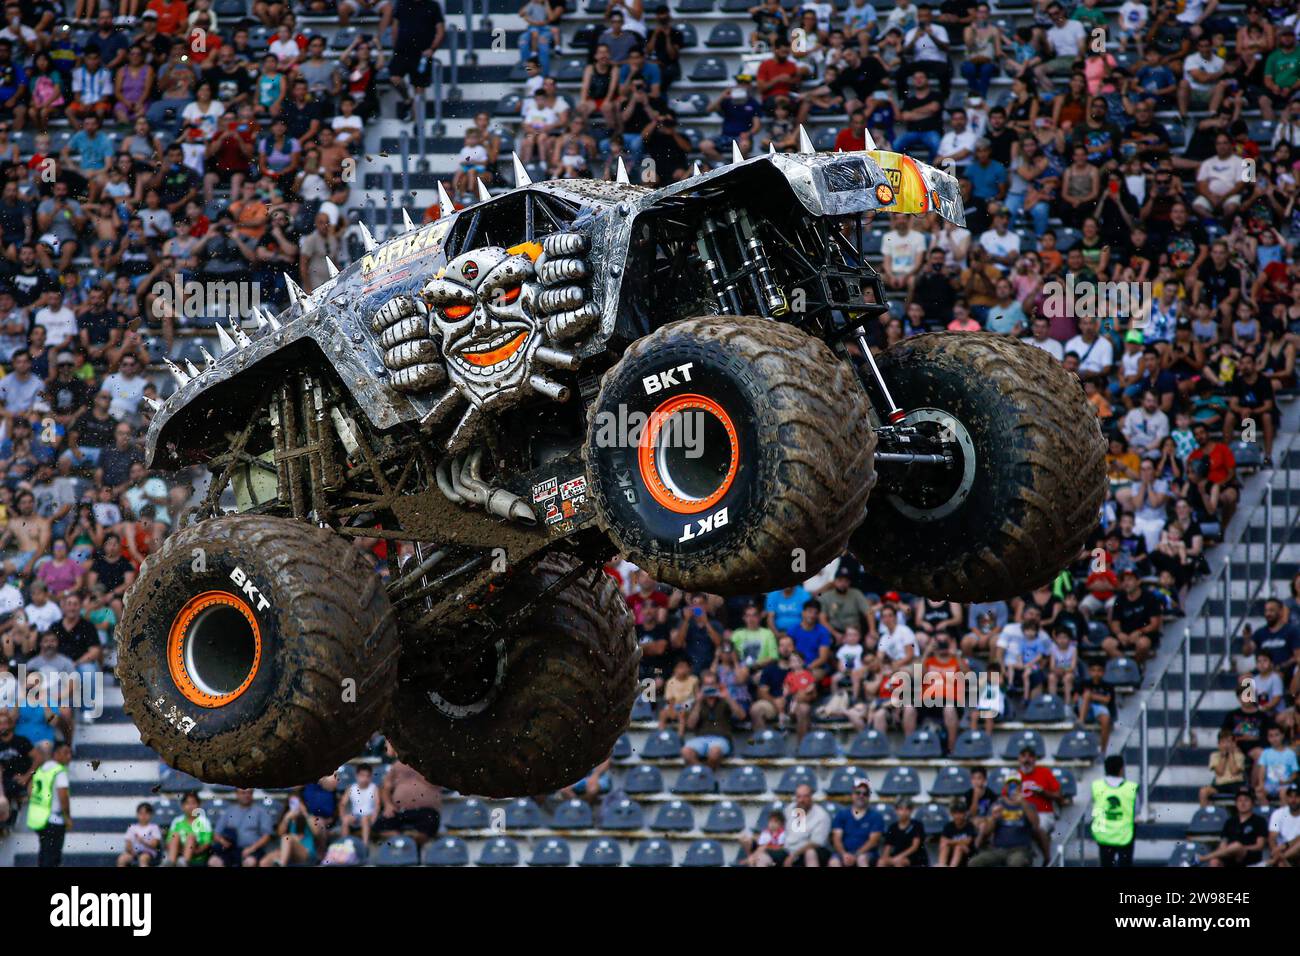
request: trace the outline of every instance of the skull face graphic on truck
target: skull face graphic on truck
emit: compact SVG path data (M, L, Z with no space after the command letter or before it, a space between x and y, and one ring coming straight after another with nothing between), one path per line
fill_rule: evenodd
M543 339L535 311L537 289L534 263L528 255L513 254L500 247L482 247L460 255L447 264L441 275L425 285L422 295L431 308L432 319L442 338L441 350L450 380L474 406L485 407L518 397L526 384L534 352Z

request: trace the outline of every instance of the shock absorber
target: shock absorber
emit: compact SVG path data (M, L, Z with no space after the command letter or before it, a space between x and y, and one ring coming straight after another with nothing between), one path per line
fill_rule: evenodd
M729 282L725 269L725 264L717 234L717 225L711 216L703 220L700 230L697 233L697 247L706 275L709 280L719 307L725 312L741 315L744 311L734 282Z
M741 244L748 256L748 264L752 264L757 284L756 290L772 315L783 315L788 309L788 304L773 275L762 242L757 236L747 210L743 209L737 210L733 209L728 212L729 220L738 231Z

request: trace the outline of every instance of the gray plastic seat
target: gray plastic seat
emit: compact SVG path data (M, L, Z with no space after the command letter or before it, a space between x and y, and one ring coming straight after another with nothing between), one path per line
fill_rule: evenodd
M745 822L743 810L738 804L729 800L724 800L714 804L711 808L707 819L702 829L707 833L737 833L745 830Z
M931 729L923 727L913 732L901 745L897 754L900 759L921 760L937 759L942 757L942 746L939 736Z
M714 8L715 0L680 0L676 5L676 12L680 14L693 13L711 13Z
M483 829L489 827L490 817L489 807L477 798L471 797L451 805L447 811L447 815L444 823L447 829L455 830L462 829Z
M531 797L521 797L510 802L505 809L505 825L512 830L521 830L538 829L545 825L543 814L537 803Z
M775 789L776 793L783 795L792 795L799 786L808 784L815 792L819 786L816 774L812 767L805 765L797 765L788 768L784 771Z
M656 839L638 841L628 865L635 867L670 867L674 865L674 855L670 844L666 840Z
M591 806L583 800L573 799L558 805L552 815L552 828L566 830L586 829L593 826L593 814Z
M1071 769L1064 767L1054 767L1050 770L1060 785L1060 794L1063 798L1072 799L1078 795L1078 781Z
M1187 833L1192 836L1219 836L1229 818L1228 811L1223 807L1215 805L1197 809L1188 825Z
M1084 730L1076 730L1065 735L1058 746L1055 757L1060 760L1094 760L1100 756L1100 740L1098 735L1090 731Z
M644 825L644 812L639 804L629 799L611 801L604 806L601 815L600 826L605 829L616 830L634 830L641 829Z
M571 865L571 853L569 845L564 839L557 837L549 837L539 842L535 847L528 865L532 867L556 866L565 867Z
M647 738L641 753L642 759L675 759L680 757L683 744L682 739L675 730L665 729L657 732Z
M189 774L171 767L163 766L160 773L159 791L166 793L183 793L203 789L203 783L196 778Z
M417 846L414 840L401 836L381 841L371 856L371 862L376 866L414 866L419 864L419 855Z
M941 769L936 776L934 781L929 790L929 794L932 798L941 797L954 797L964 795L972 790L971 775L965 767L955 766L949 766Z
M733 22L725 21L717 24L712 28L705 42L706 46L710 48L726 48L742 46L744 39L741 29Z
M633 750L630 738L627 734L622 734L616 741L611 755L614 760L626 760L632 757Z
M937 837L951 818L948 808L941 804L932 802L918 808L915 812L915 818L921 823L928 837Z
M846 796L852 794L854 783L860 779L868 779L868 775L859 768L853 766L835 767L824 791L831 796Z
M616 867L622 864L622 852L617 842L607 838L600 838L587 844L579 864L583 867Z
M826 730L811 730L798 745L796 755L798 759L813 760L832 759L840 756L840 749L834 734Z
M580 82L586 67L586 61L580 58L567 58L560 64L555 74L559 82Z
M897 821L897 813L895 808L892 803L877 803L872 805L880 813L885 827L887 828Z
M690 844L680 866L693 868L704 867L721 867L725 865L725 860L723 846L717 840L698 840Z
M629 769L624 779L623 790L630 795L637 795L658 794L663 792L664 784L662 773L658 767L646 764L639 764Z
M1020 719L1027 723L1057 723L1068 720L1068 716L1064 702L1060 697L1049 694L1043 694L1030 700L1021 713Z
M1007 741L1002 753L1003 758L1009 760L1017 760L1022 749L1026 747L1031 747L1040 759L1046 755L1046 747L1042 735L1036 731L1025 730L1012 735Z
M858 733L850 744L848 755L850 759L864 760L885 759L891 756L891 749L887 736L870 727Z
M1140 668L1132 659L1125 657L1111 658L1107 663L1103 675L1103 681L1111 686L1122 687L1135 687L1139 685L1141 680Z
M483 847L478 860L478 866L493 866L506 867L519 866L521 859L520 850L515 841L507 837L499 836L487 841Z
M887 773L878 790L879 794L883 797L897 797L901 796L914 797L919 795L921 791L920 776L914 767L893 767Z
M1179 842L1175 846L1166 865L1170 867L1198 867L1202 865L1198 859L1198 850L1194 845L1184 842Z
M967 730L959 735L951 755L953 759L970 760L986 760L991 758L993 754L993 742L992 737L981 730Z
M1000 795L1007 778L1013 775L1019 776L1018 768L1002 766L988 769L988 790L992 796L996 797Z
M676 794L690 795L711 794L717 791L717 781L713 771L710 767L703 765L694 765L684 768L675 781L671 791Z
M731 768L723 780L721 787L722 793L729 795L753 795L767 793L768 785L764 772L761 768L749 764Z
M725 61L716 57L705 57L698 61L690 73L690 78L693 82L708 83L722 82L727 80L730 72Z
M738 755L743 758L750 759L773 759L785 756L786 748L786 742L784 736L779 732L768 728L749 738L743 739L738 746Z
M673 800L661 805L651 826L652 830L672 832L687 832L695 828L694 813L690 804L680 800Z
M631 713L630 720L634 722L652 720L654 717L654 709L652 704L642 696L638 695L633 705Z
M424 849L421 862L429 866L467 866L469 862L469 849L465 842L459 838L449 836L429 842Z

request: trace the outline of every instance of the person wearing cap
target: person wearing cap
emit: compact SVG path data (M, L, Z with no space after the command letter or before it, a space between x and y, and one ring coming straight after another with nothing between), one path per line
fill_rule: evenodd
M1252 866L1262 861L1267 842L1268 824L1264 817L1256 812L1254 799L1250 790L1244 787L1236 792L1234 812L1224 824L1218 845L1213 851L1197 856L1198 862L1214 867L1239 867Z
M1106 758L1104 765L1105 777L1093 781L1091 787L1092 804L1091 817L1091 835L1098 845L1102 867L1131 867L1133 863L1136 806L1138 793L1137 783L1124 779L1124 760L1117 753Z
M1300 786L1292 782L1283 792L1283 805L1273 810L1269 818L1268 827L1268 858L1267 862L1268 866L1294 867L1300 864Z
M735 85L722 92L708 104L707 111L722 116L722 126L719 136L705 138L700 145L700 152L710 164L717 165L730 162L731 145L743 135L756 136L761 130L762 104L755 94L752 75L747 72L741 72L735 75Z
M842 566L836 572L831 587L824 589L818 597L821 610L821 621L831 632L838 644L843 641L845 631L852 626L861 629L864 621L872 621L872 606L860 590L851 586L851 577L847 568Z
M831 832L831 846L834 853L828 865L832 867L869 867L876 864L884 832L886 828L883 816L869 804L871 789L867 778L861 777L854 780L850 806L839 809L832 819Z
M988 816L982 819L975 846L983 848L970 860L970 867L1029 867L1033 861L1033 849L1035 845L1042 846L1047 842L1046 836L1042 833L1035 808L1025 800L1019 775L1014 773L1005 778L1001 796L992 803Z
M1023 746L1018 753L1018 771L1025 800L1036 810L1043 838L1040 842L1045 858L1049 852L1047 837L1055 823L1057 807L1064 802L1059 781L1051 770L1038 764L1038 754L1032 746Z
M1102 641L1102 648L1109 657L1115 658L1130 653L1139 665L1151 657L1160 637L1164 611L1163 606L1157 597L1144 587L1135 568L1129 566L1120 573L1120 591L1110 609L1108 622L1111 634Z

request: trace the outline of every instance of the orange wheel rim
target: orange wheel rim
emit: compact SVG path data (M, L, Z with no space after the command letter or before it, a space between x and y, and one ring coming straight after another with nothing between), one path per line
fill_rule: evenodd
M695 514L710 508L723 498L733 485L739 466L739 443L736 430L730 417L718 402L706 396L691 393L676 396L660 404L649 416L649 421L642 433L638 448L638 463L640 475L652 498L660 505L677 514ZM672 477L665 474L665 464L659 444L659 437L666 424L680 414L692 410L703 412L711 416L722 426L729 444L729 464L717 487L703 497L689 496L670 483Z
M174 617L168 636L167 657L170 676L183 697L188 701L204 708L218 708L233 702L245 693L259 671L262 652L262 642L259 625L251 607L239 596L223 591L206 591L189 600ZM214 687L212 673L205 676L196 656L196 646L201 639L206 649L221 637L211 633L211 627L220 625L212 617L223 612L225 616L222 620L237 624L229 614L233 612L247 624L248 634L228 634L229 641L240 641L244 658L252 658L241 679L237 679L239 671L246 669L242 660L234 662L236 675L233 679L229 673L231 662L223 662L222 668L226 671ZM200 629L206 622L210 630L200 635Z

